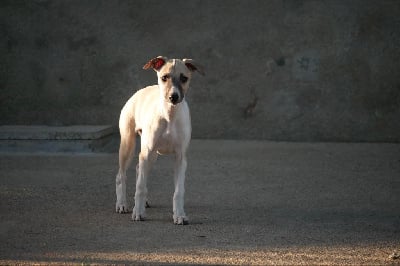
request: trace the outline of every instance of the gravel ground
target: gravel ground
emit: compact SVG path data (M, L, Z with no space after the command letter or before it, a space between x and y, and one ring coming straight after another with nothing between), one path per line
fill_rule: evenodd
M400 259L395 259L400 250L400 144L308 143L298 143L254 141L193 140L190 151L186 187L186 211L190 219L190 225L177 227L172 221L172 203L173 185L171 157L160 157L153 169L149 181L149 192L151 208L147 209L147 221L132 223L130 214L118 214L114 213L115 197L115 176L117 169L117 154L0 154L0 264L157 264L168 265L189 264L400 264ZM128 178L128 194L133 204L135 167L131 167Z

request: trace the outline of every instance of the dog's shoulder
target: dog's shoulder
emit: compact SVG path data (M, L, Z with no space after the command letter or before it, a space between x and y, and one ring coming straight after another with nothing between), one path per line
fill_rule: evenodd
M143 97L143 95L149 95L157 93L159 93L158 90L158 85L151 85L138 90L138 91L135 92L134 96L137 97Z
M143 90L148 92L146 93L155 92L159 93L159 85L150 85L152 86L148 86L142 89Z
M152 86L148 86L141 89L136 92L136 94L143 94L143 93L145 94L158 92L158 90L159 86L157 85L150 85Z
M147 105L154 102L159 102L157 101L159 98L159 86L157 85L151 85L153 86L148 86L139 90L133 95L132 100L136 103L140 103L140 105Z

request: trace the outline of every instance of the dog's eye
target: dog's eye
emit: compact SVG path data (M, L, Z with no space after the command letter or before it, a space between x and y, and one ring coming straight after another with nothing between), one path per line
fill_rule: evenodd
M165 75L161 77L161 79L164 83L165 82L168 80L169 76L167 75Z
M180 80L182 83L186 83L188 81L188 77L187 77L183 75L180 76Z

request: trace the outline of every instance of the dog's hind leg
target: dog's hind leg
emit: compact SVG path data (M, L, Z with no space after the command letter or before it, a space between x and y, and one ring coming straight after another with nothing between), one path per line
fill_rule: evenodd
M126 197L126 183L127 177L126 173L134 155L136 136L135 127L133 119L129 119L128 115L126 113L124 108L121 113L120 120L120 133L121 139L119 151L119 169L118 173L116 177L116 195L117 199L116 204L116 212L120 213L124 213L128 212L128 207Z

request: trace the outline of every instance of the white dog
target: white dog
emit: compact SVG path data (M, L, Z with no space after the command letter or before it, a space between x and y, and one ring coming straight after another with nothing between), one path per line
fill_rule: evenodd
M200 66L190 59L169 59L160 56L149 61L142 69L152 68L157 72L158 80L158 85L150 86L136 92L127 102L121 111L119 124L121 139L119 153L119 169L116 179L116 212L123 213L128 212L126 197L126 172L132 159L135 148L135 139L137 133L141 135L141 150L139 156L139 160L136 170L137 171L135 201L132 217L133 221L142 221L145 217L145 210L147 199L147 179L151 165L157 159L157 154L166 154L171 153L175 154L175 190L173 198L173 222L180 225L188 224L188 219L184 211L184 183L187 164L186 153L191 137L191 125L189 109L184 97L188 90L192 72L197 71L204 75Z

